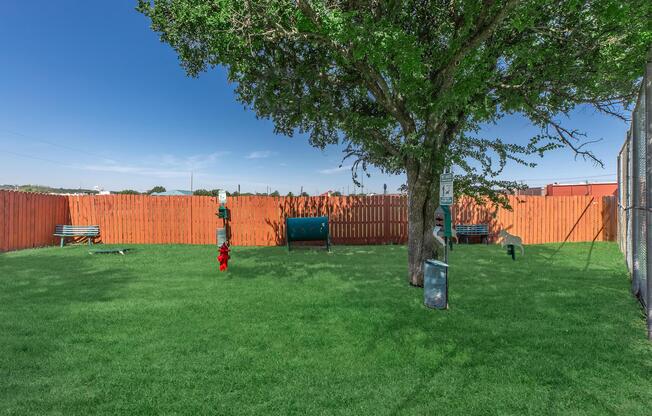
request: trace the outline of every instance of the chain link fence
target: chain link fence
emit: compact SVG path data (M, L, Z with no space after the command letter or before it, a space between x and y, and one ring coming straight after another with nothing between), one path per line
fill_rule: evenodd
M648 59L641 88L632 117L631 125L624 144L618 156L618 182L619 186L618 199L619 206L618 217L618 241L625 258L632 277L632 292L641 301L647 312L648 336L652 341L652 229L652 160L652 59Z

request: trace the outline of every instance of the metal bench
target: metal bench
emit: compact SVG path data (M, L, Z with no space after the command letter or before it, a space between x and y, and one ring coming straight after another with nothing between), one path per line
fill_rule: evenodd
M63 247L65 243L65 238L70 237L87 237L89 246L92 245L93 238L99 236L100 230L98 225L85 226L75 225L55 225L55 231L54 236L57 236L61 238L60 246Z
M463 238L468 245L469 237L475 236L479 236L482 241L488 244L488 240L489 232L488 224L456 224L455 228L458 238Z

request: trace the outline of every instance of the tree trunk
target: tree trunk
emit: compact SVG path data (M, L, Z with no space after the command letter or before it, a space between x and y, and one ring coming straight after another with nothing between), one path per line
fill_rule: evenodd
M432 233L435 219L435 211L439 204L439 174L424 172L417 168L407 168L408 188L408 249L409 283L414 286L422 287L424 282L423 267L423 262L428 259L438 259L443 258L443 247L437 243Z

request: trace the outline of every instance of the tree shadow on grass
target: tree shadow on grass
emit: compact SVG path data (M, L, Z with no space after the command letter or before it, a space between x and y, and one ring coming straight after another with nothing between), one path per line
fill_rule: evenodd
M377 348L401 350L405 345L424 351L440 348L444 345L452 346L453 352L442 351L445 360L454 361L465 354L473 358L475 365L494 366L501 362L510 363L510 356L520 357L521 363L512 365L524 374L536 378L548 373L547 367L537 361L536 355L549 356L550 360L560 360L571 367L572 359L588 361L588 366L598 365L580 351L569 355L569 347L575 343L584 344L607 357L609 350L601 345L628 345L628 340L618 340L614 331L623 322L608 319L618 309L613 303L625 305L634 302L629 298L626 279L619 279L619 272L612 268L611 252L603 245L589 243L581 245L575 244L561 251L555 246L526 246L526 255L514 261L500 248L489 246L466 250L455 248L450 279L451 311L431 311L422 306L422 291L407 286L405 262L397 266L390 258L378 259L378 250L362 248L349 261L341 251L334 256L306 253L256 258L255 252L243 263L234 267L230 278L235 279L245 276L249 278L276 279L299 283L326 278L343 282L328 298L314 301L314 306L326 317L329 308L336 308L352 318L343 324L352 334L365 328L367 341L360 346L371 355ZM561 369L552 382L572 383L572 378ZM405 252L389 253L398 261L406 262ZM441 363L433 362L428 371L436 372ZM365 314L369 315L364 328L360 321ZM549 262L552 253L557 253L557 262ZM591 270L587 270L587 254L591 262ZM320 318L318 312L309 319ZM524 363L534 363L531 369ZM605 306L596 308L595 302Z
M300 249L289 252L272 249L266 249L273 255L267 256L258 252L249 252L237 253L233 258L233 263L229 265L229 271L227 275L228 279L280 279L290 282L304 283L308 281L325 277L336 278L355 287L369 287L377 284L379 289L385 288L388 282L403 282L403 277L407 276L406 259L401 258L400 265L394 265L389 268L385 267L385 263L381 261L374 266L368 257L378 256L377 250L365 251L363 246L358 247L337 247L330 253L322 249ZM348 257L350 251L355 252L358 256Z
M592 244L586 244L574 252L570 251L566 259L553 265L546 260L555 247L535 247L523 268L497 256L493 265L500 271L485 278L480 276L483 268L466 264L466 273L452 277L450 311L424 310L414 313L410 311L419 300L412 305L399 302L393 303L394 313L385 314L386 319L374 323L367 347L369 353L378 348L399 350L409 344L414 350L415 360L429 351L440 351L434 365L421 367L426 374L422 385L415 385L407 392L413 399L408 408L424 402L430 388L427 381L447 376L440 374L442 360L448 368L459 368L459 374L481 371L482 377L495 382L492 371L516 374L532 382L532 387L544 394L554 386L567 386L575 390L583 401L592 402L602 409L609 409L609 397L585 388L577 376L578 371L593 375L605 372L605 362L615 363L610 371L617 371L620 364L614 354L616 350L642 365L645 358L634 353L639 339L636 332L642 329L626 319L613 318L616 314L633 316L626 281L615 269L609 270L599 257L595 266L600 272L587 272L584 262L587 252L600 251ZM468 363L456 363L456 356L470 356ZM474 262L487 261L483 256L477 256ZM453 346L452 352L441 348L449 345ZM405 411L404 405L399 405L396 412Z
M35 250L27 255L10 253L0 254L0 299L4 298L6 305L20 303L24 306L31 303L61 305L77 302L87 302L108 301L119 296L119 290L136 276L125 266L125 259L119 255L90 256L86 248L66 248L58 252L53 249L43 249Z

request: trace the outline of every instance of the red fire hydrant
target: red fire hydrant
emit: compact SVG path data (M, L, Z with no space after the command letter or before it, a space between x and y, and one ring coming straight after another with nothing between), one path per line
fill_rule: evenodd
M219 254L217 257L217 259L219 263L219 270L222 271L226 271L228 267L228 261L230 258L229 252L230 250L227 244L228 243L223 243L219 250Z

